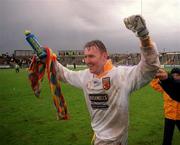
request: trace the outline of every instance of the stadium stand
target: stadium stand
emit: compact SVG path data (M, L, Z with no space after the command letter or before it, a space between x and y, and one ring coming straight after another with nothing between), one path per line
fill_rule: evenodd
M18 64L21 68L24 67L28 67L31 61L31 59L33 55L34 54L32 50L15 50L11 57L8 53L0 55L0 68L9 68L14 67L15 64ZM83 66L85 65L84 60L83 50L59 50L57 57L60 62L65 66ZM115 65L136 65L140 61L140 57L141 57L139 53L135 53L123 54L118 53L114 54L110 54L109 56L112 61ZM163 65L170 66L175 65L179 66L180 64L180 52L161 52L159 56L161 64Z

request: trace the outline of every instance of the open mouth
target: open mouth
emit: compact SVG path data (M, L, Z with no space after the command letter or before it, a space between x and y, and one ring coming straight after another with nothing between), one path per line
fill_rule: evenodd
M95 65L91 64L86 65L89 67L87 68L91 68Z

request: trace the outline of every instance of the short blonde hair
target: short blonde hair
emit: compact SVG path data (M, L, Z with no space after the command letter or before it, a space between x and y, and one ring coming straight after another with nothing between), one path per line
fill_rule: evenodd
M102 41L98 40L93 40L88 42L87 42L84 47L84 49L87 48L94 46L95 46L102 52L107 52L107 50L105 46Z

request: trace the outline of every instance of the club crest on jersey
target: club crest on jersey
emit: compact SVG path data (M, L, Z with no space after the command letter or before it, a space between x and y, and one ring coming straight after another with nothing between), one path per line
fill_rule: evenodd
M110 87L110 77L104 77L106 78L102 78L102 81L103 89L108 90Z

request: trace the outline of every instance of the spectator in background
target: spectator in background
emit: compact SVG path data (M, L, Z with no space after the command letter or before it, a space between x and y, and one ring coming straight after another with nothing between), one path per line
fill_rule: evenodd
M180 69L176 68L174 68L169 75L165 70L161 69L159 71L156 75L156 78L151 81L150 85L157 91L162 93L163 94L164 102L165 123L164 130L163 145L171 145L172 143L173 134L175 126L176 125L180 131L180 102L177 101L177 100L180 96L179 97L180 87L179 83L180 79Z
M75 70L76 68L76 63L74 61L73 66Z
M172 72L169 74L168 73L164 71L163 73L162 71L163 75L162 76L160 71L160 75L156 77L159 77L161 81L160 84L166 92L167 93L169 94L171 98L179 102L180 102L180 68L174 68L170 71Z
M15 64L15 70L17 74L19 71L19 65L17 64Z

